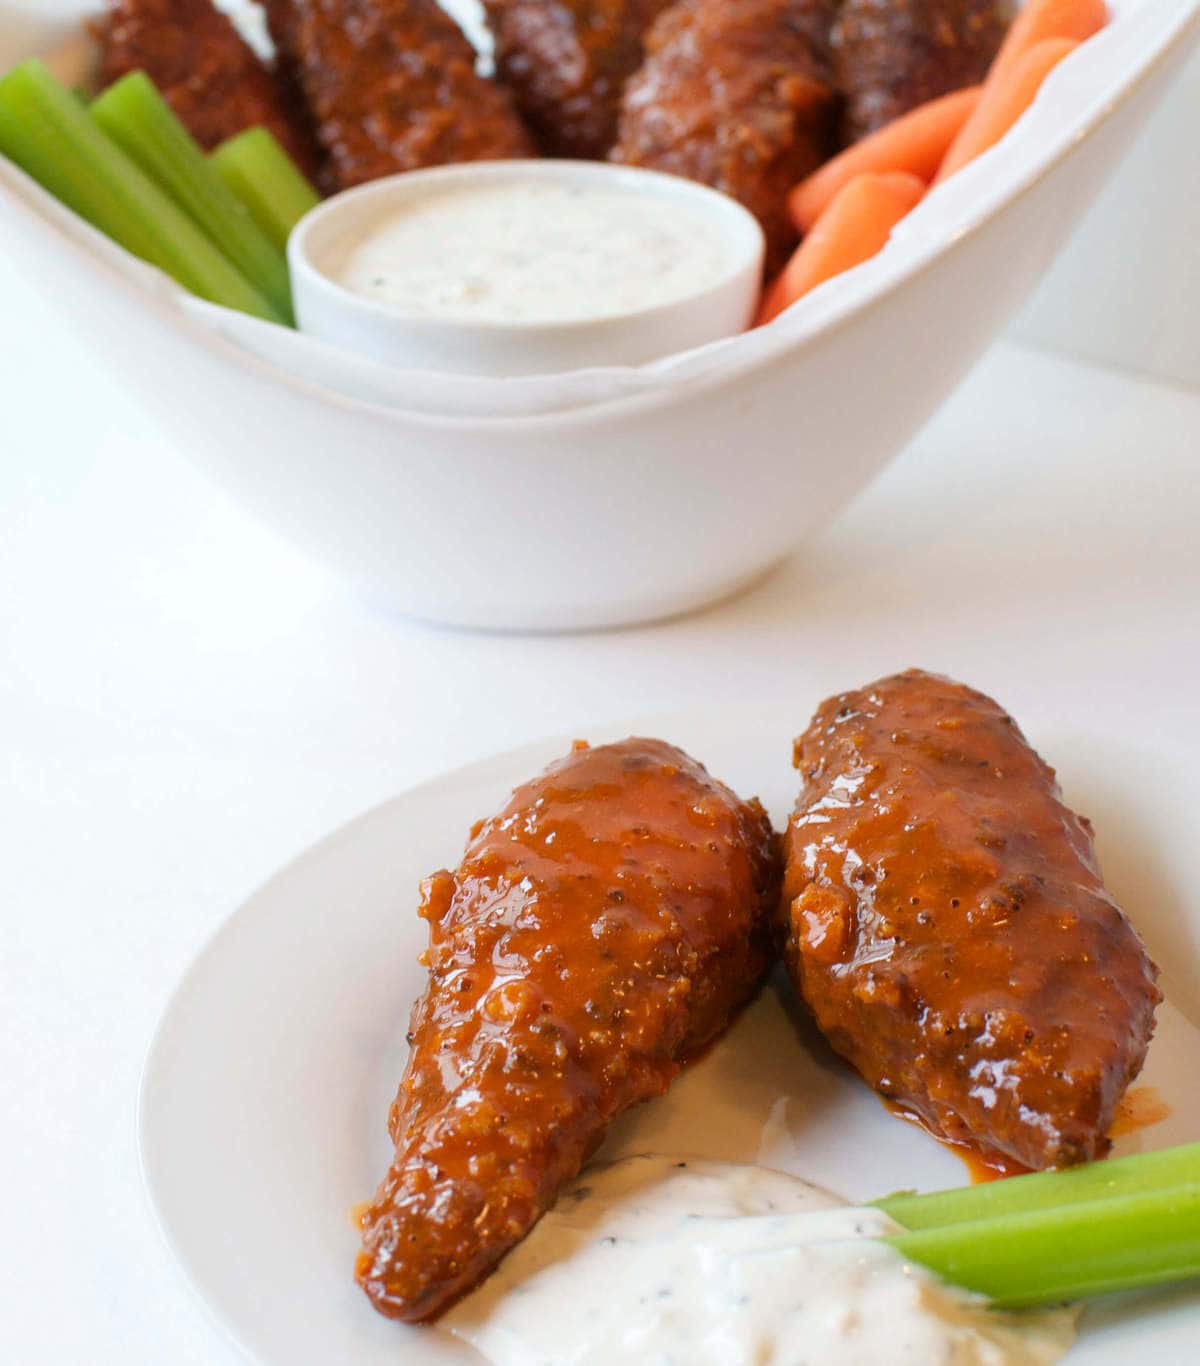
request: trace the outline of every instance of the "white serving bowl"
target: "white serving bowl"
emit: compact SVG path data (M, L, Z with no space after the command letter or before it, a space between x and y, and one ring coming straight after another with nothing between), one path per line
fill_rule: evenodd
M0 238L122 372L137 375L147 405L161 414L173 443L294 542L421 618L491 628L566 629L629 623L687 610L730 593L763 572L824 525L898 452L948 395L1031 291L1134 139L1200 33L1200 0L1111 0L1114 22L1054 71L1028 114L1001 144L933 193L902 224L880 256L815 291L768 327L648 366L506 381L395 372L321 351L304 338L199 304L130 262L10 167L0 165ZM30 51L5 49L0 29L0 58L6 64Z
M287 246L299 329L327 342L399 367L502 377L545 373L603 365L637 365L741 333L755 318L766 248L762 229L752 214L730 197L680 177L600 162L526 159L453 165L395 175L343 192L317 206L295 227ZM444 193L490 185L522 187L539 182L553 186L592 188L619 194L631 204L651 199L690 216L686 221L711 230L726 252L726 267L688 294L628 313L553 321L466 320L414 313L361 295L338 281L349 249L398 212L413 211Z

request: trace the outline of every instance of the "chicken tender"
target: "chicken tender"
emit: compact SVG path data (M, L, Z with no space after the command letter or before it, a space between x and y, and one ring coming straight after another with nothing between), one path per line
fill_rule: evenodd
M831 37L837 84L845 96L844 135L847 142L855 141L924 102L983 80L1013 18L1013 0L843 0Z
M646 35L646 62L625 86L613 159L680 175L707 184L734 196L758 218L767 236L769 273L780 267L797 240L786 209L786 196L796 183L818 166L831 151L837 105L829 68L826 39L832 7L829 0L681 0L661 15Z
M424 884L420 914L430 923L429 982L410 1019L410 1058L389 1118L396 1159L362 1219L363 1243L356 1276L376 1308L386 1315L415 1321L435 1316L480 1280L532 1227L600 1143L608 1126L624 1109L664 1092L681 1065L719 1035L757 987L770 957L770 921L778 896L778 846L761 805L742 802L683 752L655 739L630 739L617 744L576 750L515 792L498 814L475 827L457 872L437 872Z
M790 976L829 1041L871 1085L945 1139L1040 1170L1102 1157L1119 1098L1143 1065L1158 1002L1157 971L1133 928L1105 889L1093 850L1092 827L1063 804L1053 772L1030 747L1010 716L988 697L944 678L913 670L825 701L794 751L806 783L787 832L782 924Z
M100 48L100 84L105 87L134 70L144 70L200 145L208 150L249 127L267 126L307 175L316 176L321 160L306 111L284 79L267 67L245 42L229 19L208 0L109 0L107 11L91 24Z
M345 188L398 172L449 163L534 155L532 142L517 113L510 92L476 73L476 53L453 19L433 0L269 0L267 13L272 35L287 67L294 72L315 118L318 137L328 155L339 187Z
M643 59L643 37L653 20L673 0L485 0L485 8L494 39L498 77L515 92L519 107L542 149L549 154L577 158L603 158L615 140L618 105L626 81Z

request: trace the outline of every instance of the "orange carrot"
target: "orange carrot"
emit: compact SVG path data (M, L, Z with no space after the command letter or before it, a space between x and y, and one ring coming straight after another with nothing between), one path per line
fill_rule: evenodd
M1018 12L986 78L988 84L1006 79L1032 48L1049 39L1068 39L1082 43L1108 24L1109 14L1105 0L1027 0Z
M998 79L989 76L980 102L950 147L934 181L938 185L999 141L1031 105L1045 79L1053 68L1079 46L1078 42L1064 38L1046 40L1029 49L1017 64Z
M844 150L798 184L788 198L789 213L799 232L808 232L838 192L857 175L868 172L907 172L929 182L935 175L952 142L979 102L982 87L972 86L924 103Z
M923 179L905 172L867 173L855 177L838 192L779 276L767 290L760 309L758 324L766 323L820 283L869 259L885 245L893 227L919 202L927 188Z

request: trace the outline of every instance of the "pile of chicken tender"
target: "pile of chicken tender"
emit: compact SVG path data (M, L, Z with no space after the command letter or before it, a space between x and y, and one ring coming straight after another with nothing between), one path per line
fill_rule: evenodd
M202 146L210 148L250 126L266 125L321 188L329 193L397 172L462 161L547 156L610 160L682 175L729 194L755 214L767 235L767 272L780 267L798 240L785 206L787 191L836 152L917 105L983 79L1011 21L1014 0L482 0L494 51L488 64L437 0L264 0L274 57L263 61L215 0L111 0L92 28L100 43L102 85L140 68L153 80Z

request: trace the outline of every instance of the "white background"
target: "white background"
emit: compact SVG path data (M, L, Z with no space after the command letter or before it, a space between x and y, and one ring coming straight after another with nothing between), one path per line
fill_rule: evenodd
M135 1148L135 1091L146 1041L171 986L217 923L281 863L335 825L424 776L535 736L712 698L794 700L797 730L824 693L912 663L951 672L1000 696L1054 760L1054 736L1109 735L1103 755L1169 750L1181 767L1143 784L1145 870L1122 857L1122 831L1101 826L1101 852L1129 889L1146 877L1186 901L1199 817L1171 800L1200 751L1200 393L1002 343L939 418L833 530L744 597L697 617L635 631L543 638L466 635L410 624L353 594L260 529L180 460L170 437L140 416L137 375L115 388L56 320L51 283L23 280L20 261L0 261L0 910L0 1181L0 1359L32 1363L232 1362L234 1358L183 1289L142 1204ZM1187 133L1162 122L1087 231L1095 253L1129 242L1169 149L1180 207L1161 221L1163 252L1146 251L1140 288L1124 257L1110 275L1073 257L1022 324L1026 332L1199 383L1195 132L1200 76L1195 65L1173 108L1191 113ZM1200 948L1184 930L1157 948L1184 977ZM1070 795L1120 787L1122 771L1064 774Z

